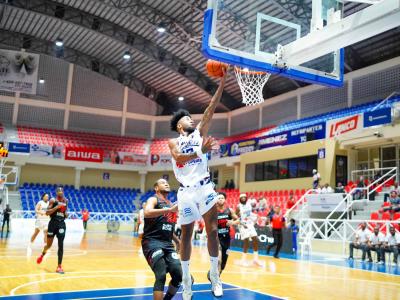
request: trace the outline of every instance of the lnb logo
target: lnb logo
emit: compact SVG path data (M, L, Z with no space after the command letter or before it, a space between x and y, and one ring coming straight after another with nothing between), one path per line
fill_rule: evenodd
M0 143L0 158L4 157L8 157L8 150L5 148L4 148L2 143Z

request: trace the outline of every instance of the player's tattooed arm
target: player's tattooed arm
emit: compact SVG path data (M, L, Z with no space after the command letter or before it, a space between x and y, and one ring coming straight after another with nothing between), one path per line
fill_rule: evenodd
M201 121L198 125L198 129L200 132L201 136L206 136L208 133L212 118L216 108L220 102L225 84L225 83L229 68L227 69L226 69L222 78L221 78L219 86L217 90L211 100L203 115L203 117Z

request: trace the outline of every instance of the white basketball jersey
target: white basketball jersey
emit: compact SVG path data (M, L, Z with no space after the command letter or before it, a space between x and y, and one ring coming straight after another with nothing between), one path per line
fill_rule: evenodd
M239 203L240 219L242 223L253 223L251 216L252 216L252 207L248 200L246 203L246 204Z
M176 178L182 185L186 186L190 186L195 184L199 182L203 179L209 176L208 163L208 159L207 154L203 154L201 158L196 158L183 164L179 164L172 158L173 169ZM187 136L181 135L177 138L177 144L178 148L181 153L195 153L200 149L201 149L203 138L202 138L198 129L195 130L195 131Z
M41 199L38 203L40 206L40 212L44 214L45 214L47 210L49 205L49 201L47 202L46 202L42 200ZM49 218L49 216L45 215L40 215L42 214L38 215L37 214L37 219L48 220Z

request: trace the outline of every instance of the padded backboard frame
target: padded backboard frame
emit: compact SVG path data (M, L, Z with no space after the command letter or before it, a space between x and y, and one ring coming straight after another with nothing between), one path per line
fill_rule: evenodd
M258 70L281 75L292 79L310 83L339 87L343 86L344 62L344 49L337 49L333 54L333 72L329 73L302 66L290 66L276 60L275 53L268 53L260 50L260 22L267 21L279 24L295 31L298 40L300 37L300 25L295 23L291 22L258 12L257 15L256 40L253 53L246 51L242 51L228 47L219 44L216 35L218 23L217 17L219 0L209 0L209 5L204 17L204 27L202 47L203 54L208 58L228 63L234 65L248 68L252 70Z

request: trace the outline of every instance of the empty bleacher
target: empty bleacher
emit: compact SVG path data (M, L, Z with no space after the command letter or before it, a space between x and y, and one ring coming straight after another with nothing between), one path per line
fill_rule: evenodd
M142 138L130 137L124 137L112 135L98 134L86 132L81 132L53 129L42 129L22 126L18 126L18 137L21 143L42 144L55 146L78 147L100 148L107 151L115 151L130 152L138 154L147 154L146 147L146 140Z
M134 204L134 201L140 193L138 189L118 188L84 187L81 187L80 190L75 190L73 186L64 186L64 192L69 201L68 209L71 211L79 212L86 208L91 212L131 213L137 209ZM55 190L58 185L46 184L30 184L26 183L19 188L21 196L22 210L34 210L36 204L40 199L41 195L45 192L55 197Z

